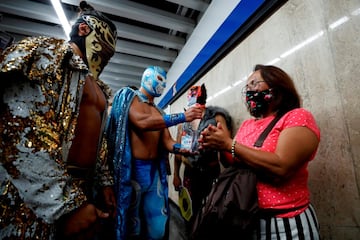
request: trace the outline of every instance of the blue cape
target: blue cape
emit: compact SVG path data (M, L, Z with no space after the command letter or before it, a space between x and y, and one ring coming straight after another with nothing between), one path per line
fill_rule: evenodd
M143 94L128 87L126 87L121 89L115 94L106 128L106 133L109 152L108 153L108 160L113 162L114 168L115 193L117 198L116 219L116 223L115 227L117 240L125 240L127 237L127 213L131 200L132 188L131 184L132 160L131 147L128 117L130 106L135 96L138 96L140 100L144 102L148 101ZM168 199L168 189L167 176L166 153L160 155L159 168L161 183L164 191L166 202ZM168 202L165 203L168 210ZM163 112L159 109L160 112Z

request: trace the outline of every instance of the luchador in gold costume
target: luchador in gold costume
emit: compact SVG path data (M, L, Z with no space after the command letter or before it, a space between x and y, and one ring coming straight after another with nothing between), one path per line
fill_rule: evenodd
M85 39L86 58L76 55L69 43L63 40L45 37L27 38L6 49L0 56L0 198L0 239L55 239L56 229L59 219L77 209L84 204L93 201L93 186L112 186L113 180L111 169L106 162L106 144L102 137L101 121L106 119L106 100L109 96L109 88L97 78L115 51L116 31L96 15L86 12L78 18L90 27L90 32ZM89 138L95 147L88 149L75 149L82 145L80 135L76 136L79 130L80 118L90 121L80 107L85 98L90 97L85 94L84 88L90 88L92 83L94 89L101 89L104 93L104 103L101 112L98 130L93 139ZM76 158L82 154L78 151L94 152L91 160L78 164ZM70 161L71 155L75 158Z

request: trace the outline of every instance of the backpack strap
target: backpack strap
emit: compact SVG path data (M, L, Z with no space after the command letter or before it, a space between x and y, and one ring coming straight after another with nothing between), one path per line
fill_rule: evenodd
M266 128L261 134L257 140L254 144L255 147L261 147L263 143L267 136L270 132L276 123L283 115L284 114L277 114L275 117L269 124Z

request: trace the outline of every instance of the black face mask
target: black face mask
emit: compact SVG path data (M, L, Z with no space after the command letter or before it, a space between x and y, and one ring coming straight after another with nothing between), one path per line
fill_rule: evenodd
M86 52L85 41L85 37L83 36L79 36L78 33L78 28L79 24L77 24L73 26L72 30L69 35L70 37L69 43L70 42L72 42L76 44L80 50L84 57L83 61L84 60L86 63Z
M246 91L246 101L247 107L251 115L257 118L260 117L267 112L269 108L269 104L273 98L273 96L271 92L271 89L268 89L260 92L254 91Z

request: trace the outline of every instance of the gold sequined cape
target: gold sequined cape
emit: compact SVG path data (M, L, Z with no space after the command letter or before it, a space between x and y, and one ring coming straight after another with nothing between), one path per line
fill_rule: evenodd
M63 40L43 37L34 37L25 39L5 50L0 57L0 162L0 239L52 239L54 235L54 224L59 217L79 207L87 198L79 187L66 172L65 163L74 133L82 91L88 71L86 66L79 56L74 55L69 44ZM96 164L101 167L96 170L106 172L101 175L102 185L112 185L112 177L107 168L104 164ZM102 84L103 90L109 89Z

